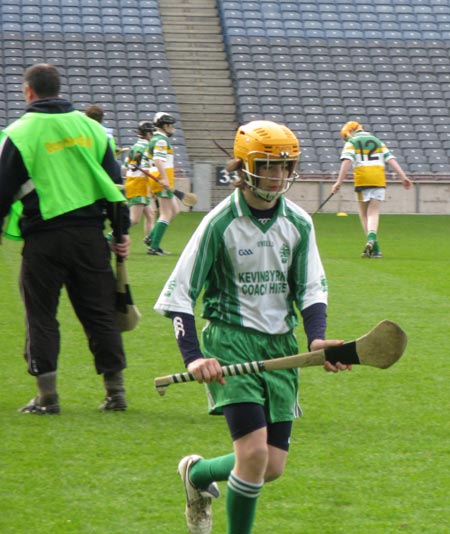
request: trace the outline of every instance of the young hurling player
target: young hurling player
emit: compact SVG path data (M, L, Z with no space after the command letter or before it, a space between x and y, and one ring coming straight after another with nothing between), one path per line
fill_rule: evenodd
M235 191L205 217L187 245L155 306L155 310L172 318L176 337L185 365L201 384L206 382L210 414L224 414L233 442L234 453L210 459L194 454L184 457L177 466L186 492L186 519L190 533L209 534L212 527L211 499L220 495L215 481L227 481L226 507L228 534L247 534L251 532L257 503L264 484L282 475L286 462L293 419L298 415L298 369L223 378L220 366L296 354L298 349L294 330L299 322L294 304L301 313L309 348L313 350L341 344L340 340L325 340L327 293L327 283L318 250L311 216L283 196L297 176L295 171L300 152L299 141L288 127L268 121L254 121L239 128L235 137L234 158L228 165L228 171L235 175ZM201 349L196 335L194 306L203 289L203 316L209 321L203 332ZM335 372L348 367L339 363L334 366L326 362L325 369Z
M131 225L138 224L143 214L144 216L144 244L149 245L148 236L154 225L154 209L152 205L150 180L146 174L136 167L137 166L153 174L157 172L148 156L148 149L149 143L155 129L152 123L148 121L141 121L138 125L138 138L136 142L130 150L123 166L126 178L125 183L125 194L129 206Z
M159 112L155 114L153 125L157 128L149 144L149 155L158 171L157 175L161 183L160 184L152 180L151 185L153 194L157 197L159 206L159 217L152 231L149 235L147 240L149 245L148 252L149 255L160 256L166 253L160 246L161 241L170 223L176 216L180 210L179 204L173 193L174 183L174 152L170 140L176 130L174 125L176 121L174 117L164 112Z
M337 180L332 187L332 194L337 192L350 169L353 164L354 170L354 183L358 206L359 216L367 241L361 256L369 258L383 258L377 238L381 203L385 198L386 179L385 168L386 163L397 173L406 189L412 188L412 183L385 144L373 135L365 131L360 123L351 120L342 127L340 134L345 143L341 156L341 165Z

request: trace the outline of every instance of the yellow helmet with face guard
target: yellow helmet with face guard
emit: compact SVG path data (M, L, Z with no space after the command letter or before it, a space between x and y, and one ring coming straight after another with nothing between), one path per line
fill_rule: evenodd
M295 180L299 179L296 170L300 155L300 145L298 139L288 127L271 121L260 120L251 122L240 127L236 134L234 145L234 157L242 161L241 171L243 180L254 194L267 202L271 202L287 191ZM281 165L283 170L283 177L277 190L265 191L258 186L261 178L259 174L263 166L268 169L274 165ZM271 179L265 173L265 179Z

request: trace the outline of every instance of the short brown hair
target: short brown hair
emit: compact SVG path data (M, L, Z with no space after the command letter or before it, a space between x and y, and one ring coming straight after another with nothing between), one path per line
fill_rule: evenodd
M36 64L30 67L25 71L24 78L24 82L28 84L30 88L34 91L39 98L48 98L57 97L59 94L61 85L59 72L55 66L50 64L40 63L42 64Z
M243 160L239 158L229 159L226 165L225 170L231 178L231 185L236 188L241 189L241 190L245 188L246 184L242 177Z
M100 123L102 123L103 122L104 112L103 108L101 106L93 104L86 107L84 112L87 116L96 121Z

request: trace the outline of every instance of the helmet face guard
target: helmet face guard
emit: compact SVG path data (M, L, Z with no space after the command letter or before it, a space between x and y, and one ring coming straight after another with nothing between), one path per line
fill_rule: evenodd
M280 196L288 191L291 186L298 178L298 174L296 168L298 162L298 158L291 158L288 153L280 153L280 157L274 157L272 154L259 152L248 153L248 159L244 163L242 171L244 175L244 180L250 190L258 197L268 202L272 202ZM271 172L274 167L279 167L278 176L270 176ZM260 187L263 181L265 188ZM273 186L269 185L273 181Z
M290 129L285 126L269 121L253 121L239 128L235 139L234 150L235 157L241 159L243 163L241 173L244 182L254 195L267 202L271 202L288 191L291 186L299 177L296 171L300 154L300 146L296 137ZM274 167L280 167L274 172ZM269 185L272 181L273 186Z

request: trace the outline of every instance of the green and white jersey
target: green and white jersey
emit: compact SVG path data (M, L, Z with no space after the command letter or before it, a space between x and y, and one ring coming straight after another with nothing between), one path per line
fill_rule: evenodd
M160 313L183 312L193 315L196 302L204 288L202 317L212 320L218 320L233 325L250 328L270 334L279 334L289 332L299 323L293 304L300 310L316 303L327 303L327 285L324 271L317 247L311 217L294 203L281 197L276 215L264 225L252 215L240 191L236 190L204 218L188 243L155 305L155 310Z

